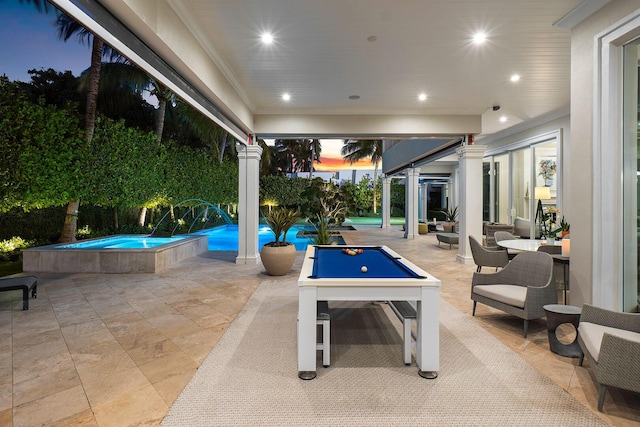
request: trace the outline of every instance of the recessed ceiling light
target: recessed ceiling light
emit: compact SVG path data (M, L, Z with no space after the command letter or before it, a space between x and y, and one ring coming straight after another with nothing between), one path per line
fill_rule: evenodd
M261 36L261 42L266 45L269 45L273 43L273 35L270 33L263 33Z
M499 120L501 123L505 123L507 121L507 117L505 116L501 116Z
M419 101L425 101L427 99L427 95L424 93L420 93L418 97Z
M289 101L291 99L290 94L286 93L285 92L282 96L282 100L287 101Z
M350 95L348 98L351 100L356 100L360 99L360 96L358 95Z
M370 36L366 39L370 42L375 42L377 40L377 36L373 35L371 36Z
M473 40L474 44L482 44L486 41L487 37L485 33L483 32L479 32L473 35Z
M517 74L513 74L510 78L511 82L516 82L520 80L520 75Z

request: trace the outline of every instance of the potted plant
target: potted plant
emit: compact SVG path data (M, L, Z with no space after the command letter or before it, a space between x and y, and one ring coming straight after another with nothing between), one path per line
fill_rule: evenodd
M289 230L300 218L300 214L297 210L281 207L276 207L264 215L267 224L275 236L275 240L264 245L261 250L261 259L265 268L270 275L283 275L290 271L295 261L296 253L296 247L291 243L286 241L286 235ZM282 234L282 240L279 239Z
M457 221L458 213L458 207L453 208L443 209L442 211L445 217L445 220L443 224L444 232L450 233L454 232L455 226L455 222Z
M563 215L558 226L553 232L554 234L561 233L561 238L563 238L570 233L570 225L565 219Z
M315 229L314 244L321 245L325 245L330 244L331 233L330 228L331 226L339 223L339 219L344 213L344 208L340 207L340 202L337 202L335 206L329 206L326 198L321 198L320 202L321 202L322 209L316 213L317 223L308 218L307 220Z

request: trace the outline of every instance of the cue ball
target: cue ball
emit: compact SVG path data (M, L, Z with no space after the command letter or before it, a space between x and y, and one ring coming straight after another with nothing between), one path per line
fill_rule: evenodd
M368 271L368 270L366 266L362 266L361 269L362 272L365 273Z

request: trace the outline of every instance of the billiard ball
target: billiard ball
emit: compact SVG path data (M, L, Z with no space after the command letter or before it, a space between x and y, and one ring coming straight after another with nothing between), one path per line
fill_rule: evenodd
M365 273L369 270L368 269L366 266L362 266L361 269L362 272Z

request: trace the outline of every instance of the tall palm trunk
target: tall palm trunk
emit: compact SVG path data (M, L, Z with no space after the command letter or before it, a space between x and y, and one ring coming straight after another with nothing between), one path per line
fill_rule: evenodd
M157 87L158 107L155 117L155 132L157 140L157 144L160 145L162 141L163 130L165 122L165 118L167 103L167 99L168 89L163 85L156 83ZM140 211L138 222L140 226L144 226L146 221L146 216L148 209L147 207L142 207Z
M85 137L88 146L91 143L95 128L96 114L96 109L100 76L101 62L104 44L103 41L94 35L92 45L91 64L87 92L86 116L85 127ZM80 199L70 200L67 207L67 212L60 241L63 242L72 242L76 240L75 236L77 229L77 217Z

